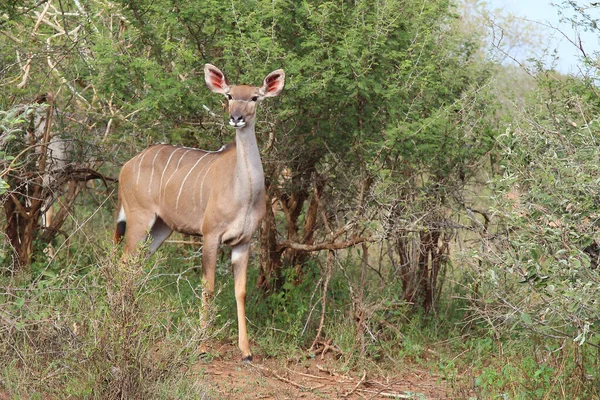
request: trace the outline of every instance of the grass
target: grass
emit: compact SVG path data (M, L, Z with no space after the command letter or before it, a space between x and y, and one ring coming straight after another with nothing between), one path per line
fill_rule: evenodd
M219 264L214 309L201 309L201 279L192 254L182 256L167 247L146 263L136 259L124 264L110 244L89 254L58 260L50 266L45 262L34 265L29 274L0 277L0 398L134 398L139 397L164 399L210 397L210 388L204 385L202 376L192 372L199 356L199 345L207 340L225 340L236 344L237 332L232 279L226 259ZM450 299L454 289L447 286L436 314L422 315L396 299L400 287L390 281L385 289L367 291L363 304L355 304L345 275L337 270L332 277L326 297L326 316L321 336L337 347L341 372L368 370L374 374L403 374L412 368L428 371L456 397L530 399L598 398L600 391L598 354L592 346L579 346L571 341L547 340L523 331L499 333L470 321L465 300ZM313 342L320 319L322 293L318 282L321 271L317 262L306 266L303 281L292 274L286 275L282 291L266 299L254 286L258 269L250 267L247 306L250 337L264 356L284 360L316 357L307 350ZM365 313L362 331L353 316L358 311Z

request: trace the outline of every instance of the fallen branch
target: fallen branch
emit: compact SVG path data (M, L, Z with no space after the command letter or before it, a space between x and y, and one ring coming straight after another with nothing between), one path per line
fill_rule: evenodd
M276 372L269 368L250 363L248 365L254 368L256 368L260 370L265 371L271 374L276 378L284 382L292 385L302 390L309 391L313 391L317 389L321 388L325 386L324 384L313 387L307 387L292 381L277 374Z
M415 397L411 394L403 394L391 392L383 392L371 390L363 389L358 389L358 392L362 392L376 395L390 398L401 399L411 399Z
M288 367L285 367L285 369L292 373L305 377L312 379L323 380L333 381L337 383L342 383L342 382L332 378L333 377L327 376L319 376L300 372L296 371L293 370Z
M366 370L362 372L364 373L359 381L352 390L347 393L342 395L344 398L348 397L354 393L358 388L360 385L364 383L366 376Z

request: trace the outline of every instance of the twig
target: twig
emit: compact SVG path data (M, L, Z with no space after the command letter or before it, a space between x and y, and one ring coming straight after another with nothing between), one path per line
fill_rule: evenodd
M29 77L31 64L33 55L29 54L29 56L23 69L24 72L22 80L18 85L17 83L17 88L22 88L26 86ZM39 16L38 20L36 22L31 35L32 39L35 35L51 4L51 0L46 3L45 8Z
M366 370L364 370L361 378L354 388L349 392L347 393L342 395L342 397L348 397L354 393L358 388L360 385L364 383L366 376Z
M30 67L32 59L31 55L27 61L24 67L22 68L24 72L21 82L17 84L17 88L22 89L27 83L30 71Z
M102 141L106 141L107 138L110 132L113 121L113 118L110 118L107 124L106 128Z
M32 32L31 36L33 37L36 33L42 21L47 13L49 9L51 4L51 0L49 0L41 13L40 13L38 18L34 26L33 32Z
M311 305L310 310L306 319L301 335L305 335L304 334L312 317L312 314L316 308L318 304L318 302L316 302L313 306L313 300L316 293L322 282L323 278L322 275L314 286L314 290L312 292L309 302L312 306Z

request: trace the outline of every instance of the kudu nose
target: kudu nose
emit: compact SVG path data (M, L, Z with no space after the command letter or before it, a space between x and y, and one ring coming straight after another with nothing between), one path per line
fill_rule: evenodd
M231 115L229 121L230 125L237 128L245 126L246 123L245 120L244 116L240 114L239 115L233 114L235 115Z

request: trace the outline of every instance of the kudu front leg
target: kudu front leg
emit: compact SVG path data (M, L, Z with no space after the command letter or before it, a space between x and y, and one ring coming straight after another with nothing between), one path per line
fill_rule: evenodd
M247 270L247 266L249 257L250 247L249 243L232 246L232 260L234 279L235 295L237 307L238 329L239 347L242 353L243 361L252 361L252 356L247 333L245 309Z

